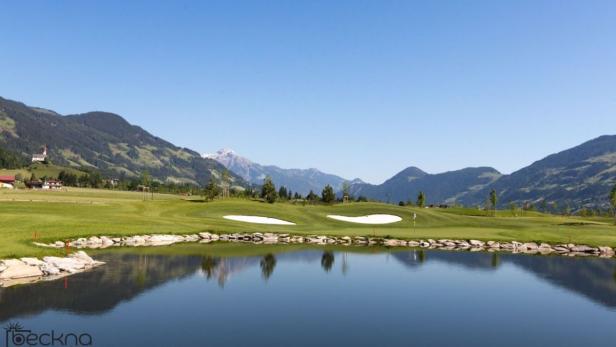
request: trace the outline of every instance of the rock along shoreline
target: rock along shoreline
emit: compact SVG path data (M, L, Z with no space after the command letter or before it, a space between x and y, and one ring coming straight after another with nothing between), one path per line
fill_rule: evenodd
M21 284L26 284L49 280L53 280L77 273L83 272L104 264L91 258L84 251L78 251L66 257L57 257L49 256L42 259L25 257L18 259L10 259L0 260L0 288L8 287Z
M165 246L181 243L239 242L257 244L302 244L325 245L402 247L476 252L478 251L549 255L550 254L573 257L584 257L593 256L612 259L616 254L615 249L607 246L596 247L571 243L553 245L545 243L506 241L508 242L494 241L439 239L401 240L403 239L357 236L346 236L338 237L319 235L299 235L268 233L241 233L221 234L202 232L197 234L183 235L158 234L121 237L91 236L93 237L48 243L33 242L36 246L59 249L66 248L74 248L78 251L66 257L45 257L41 260L34 258L27 258L0 260L0 287L6 287L18 284L32 283L45 280L52 280L91 269L104 264L89 257L82 249L103 249L113 247L142 247Z
M362 246L407 247L416 248L441 249L445 250L503 252L546 255L553 254L568 256L594 256L611 258L616 255L615 249L607 246L596 247L578 244L555 244L511 241L505 242L495 241L439 239L404 240L400 239L358 236L351 237L347 236L338 237L319 235L298 235L271 233L244 233L218 234L206 232L196 234L186 235L169 235L161 234L118 237L95 236L88 238L80 238L66 242L58 241L50 244L34 243L38 246L56 248L70 247L80 249L102 249L110 247L132 247L163 246L191 242L208 243L216 241L239 242L258 244L300 244Z

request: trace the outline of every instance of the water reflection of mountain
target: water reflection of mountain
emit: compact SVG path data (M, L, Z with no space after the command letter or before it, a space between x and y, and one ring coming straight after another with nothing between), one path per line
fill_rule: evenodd
M517 266L551 283L583 295L594 301L609 307L616 307L616 262L612 259L590 258L573 258L558 256L541 256L502 254L479 252L450 252L434 250L428 251L415 250L407 252L395 252L393 257L408 267L415 268L422 265L422 263L436 261L475 270L493 271L497 269L499 265L509 263Z
M0 289L0 322L19 316L36 314L49 310L62 310L80 314L100 314L112 309L122 302L131 300L145 292L168 282L199 274L206 280L215 281L222 287L235 274L245 270L260 271L264 280L276 275L276 266L284 262L309 262L328 271L339 261L344 274L346 256L317 249L303 251L260 256L237 257L178 256L120 254L100 255L99 259L107 261L108 265L67 278L67 288L63 280ZM534 274L542 279L585 296L608 307L616 307L616 281L614 277L616 261L610 259L588 258L582 259L501 254L412 250L405 252L393 252L392 256L406 266L416 268L427 262L441 262L476 271L496 271L499 265L509 263Z
M263 257L232 257L226 258L216 257L114 254L96 257L108 264L92 271L79 274L59 280L0 289L0 321L4 321L19 315L35 314L48 310L66 310L79 314L96 314L106 312L124 301L130 300L149 290L171 281L188 277L200 272L208 279L216 279L222 287L232 274L253 267L258 267ZM276 254L275 259L287 261L319 262L323 252L315 250L302 252ZM270 275L276 268L269 268Z
M99 267L94 270L55 281L44 282L28 285L5 288L0 291L0 322L19 315L33 314L48 310L67 310L80 314L90 314L104 312L113 308L123 301L130 300L147 290L154 288L171 280L183 278L192 274L201 267L201 257L136 255L124 255L116 254L112 257L99 256L102 261L107 261L108 265Z

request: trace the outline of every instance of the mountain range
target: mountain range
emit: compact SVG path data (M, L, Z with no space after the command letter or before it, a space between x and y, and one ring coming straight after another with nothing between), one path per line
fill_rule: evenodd
M483 205L492 189L498 191L500 207L512 203L521 204L542 202L568 205L573 208L586 207L608 207L608 194L616 180L616 135L601 136L580 145L546 157L507 176L490 167L475 167L435 174L427 173L416 167L404 169L383 183L377 185L365 183L358 179L350 180L314 169L286 169L271 165L262 165L240 156L231 150L221 150L214 154L203 156L192 150L176 146L128 122L119 115L105 112L92 112L75 115L62 115L46 109L28 106L22 103L0 98L0 163L7 168L19 164L23 160L15 155L27 158L47 144L49 158L53 163L67 166L96 168L108 176L139 176L145 169L157 180L203 185L213 178L218 179L229 169L233 186L260 185L265 177L270 176L275 184L305 195L311 190L318 194L327 183L339 192L345 182L349 182L351 194L385 202L414 201L421 190L425 193L429 204L462 204L468 206Z
M96 168L108 176L138 176L146 170L155 178L164 182L188 183L205 185L211 177L220 177L226 169L214 160L202 158L200 154L187 148L178 147L149 133L138 126L132 125L118 115L105 112L92 112L75 115L61 115L53 111L35 107L30 107L22 103L0 98L0 147L28 158L34 153L39 153L42 146L47 146L49 159L55 164L68 166ZM231 173L232 184L241 186L247 183L238 176Z
M437 204L441 203L450 204L459 203L467 206L484 205L491 190L495 189L498 194L501 207L511 203L521 204L546 202L546 204L559 203L566 204L573 208L585 207L609 207L608 194L616 182L616 135L606 136L597 138L570 149L549 156L508 175L503 175L493 168L488 167L470 168L438 174L428 174L415 167L409 167L380 185L360 184L351 185L351 193L356 196L361 195L374 199L391 202L414 200L421 190L426 194L428 203Z
M437 174L429 174L416 167L410 167L400 172L382 184L378 185L363 183L351 185L351 196L362 196L387 202L414 201L420 191L424 192L431 203L438 203L451 204L488 187L503 176L496 169L488 167L469 168Z
M577 146L546 157L509 175L504 175L490 185L468 195L461 197L458 201L464 204L478 203L483 198L484 202L490 189L496 189L503 204L511 202L520 203L541 201L565 203L573 207L588 206L609 206L608 200L609 192L616 183L616 135L606 135L594 139Z
M307 169L285 169L271 165L261 165L237 154L233 150L227 149L222 149L213 154L204 154L203 158L215 160L248 182L257 185L262 184L264 179L269 176L277 186L284 186L294 192L306 195L311 191L319 194L324 187L329 184L336 190L341 190L345 181L346 182L358 184L363 183L360 179L348 180L332 174L325 173L313 168Z

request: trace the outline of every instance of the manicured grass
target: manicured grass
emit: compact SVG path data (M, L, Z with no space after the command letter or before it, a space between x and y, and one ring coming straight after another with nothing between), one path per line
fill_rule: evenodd
M224 232L280 232L298 234L307 234L383 236L412 239L442 238L494 240L541 241L553 243L567 242L616 246L616 228L610 219L586 219L546 215L535 213L515 218L507 211L498 212L497 217L489 217L472 209L423 209L375 203L359 203L330 205L295 205L288 203L268 204L254 201L231 199L206 203L196 200L188 200L176 195L154 194L154 200L143 201L143 193L68 188L63 191L0 190L0 259L14 256L54 254L62 251L34 247L31 243L36 231L42 241L53 241L93 235L121 236L133 234L170 233L184 234L203 231ZM400 223L374 226L348 223L325 218L329 214L356 216L376 213L393 214L404 218ZM261 225L230 221L221 217L229 214L266 216L295 222L296 226L279 226ZM412 213L417 213L416 228L413 228Z
M30 178L33 173L39 178L46 176L49 177L57 177L61 171L65 171L79 176L85 173L74 168L61 166L57 166L52 164L34 163L29 166L29 167L21 169L0 169L0 175L16 175L20 174L26 180Z

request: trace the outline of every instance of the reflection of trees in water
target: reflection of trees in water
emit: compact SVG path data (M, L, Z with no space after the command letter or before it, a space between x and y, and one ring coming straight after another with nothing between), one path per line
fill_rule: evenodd
M146 255L142 255L138 257L136 269L135 283L141 287L145 287L147 282L148 262L148 256Z
M335 260L334 254L331 252L327 251L323 253L321 260L321 264L323 269L327 272L331 271L332 268Z
M250 258L227 258L206 256L201 259L201 269L207 280L216 279L220 287L223 289L226 283L233 273L238 272L255 263L254 259Z
M262 277L266 280L268 280L272 274L276 265L276 259L274 255L272 254L268 254L264 256L260 262L261 269L262 273Z
M426 256L424 250L421 250L417 251L417 260L421 263L422 263L426 260Z
M272 277L275 266L294 262L309 263L312 269L318 271L319 259L325 272L333 269L335 254L318 249L306 251L283 253L246 257L133 255L125 254L99 255L98 259L108 262L106 266L68 277L69 286L65 289L61 280L0 289L0 322L19 316L38 314L47 310L67 311L82 314L95 314L112 309L120 302L128 301L139 295L164 283L200 274L209 280L216 280L221 287L235 274L245 270L261 271L264 279ZM530 256L502 253L497 255L483 252L455 252L423 250L391 252L391 257L414 270L434 262L446 263L462 267L464 271L502 271L513 265L530 273L543 280L589 298L596 302L608 307L616 308L616 261L612 259L586 258L574 258L555 256ZM345 253L340 260L343 275L349 269ZM379 265L386 267L385 263Z
M491 262L491 266L495 268L499 266L500 264L500 258L498 254L493 252Z
M343 253L342 256L342 264L341 268L342 270L342 274L345 275L348 273L349 267L348 261L347 258L347 253Z
M201 263L201 268L206 275L207 280L211 279L215 272L216 268L220 262L220 259L209 256L204 256Z

